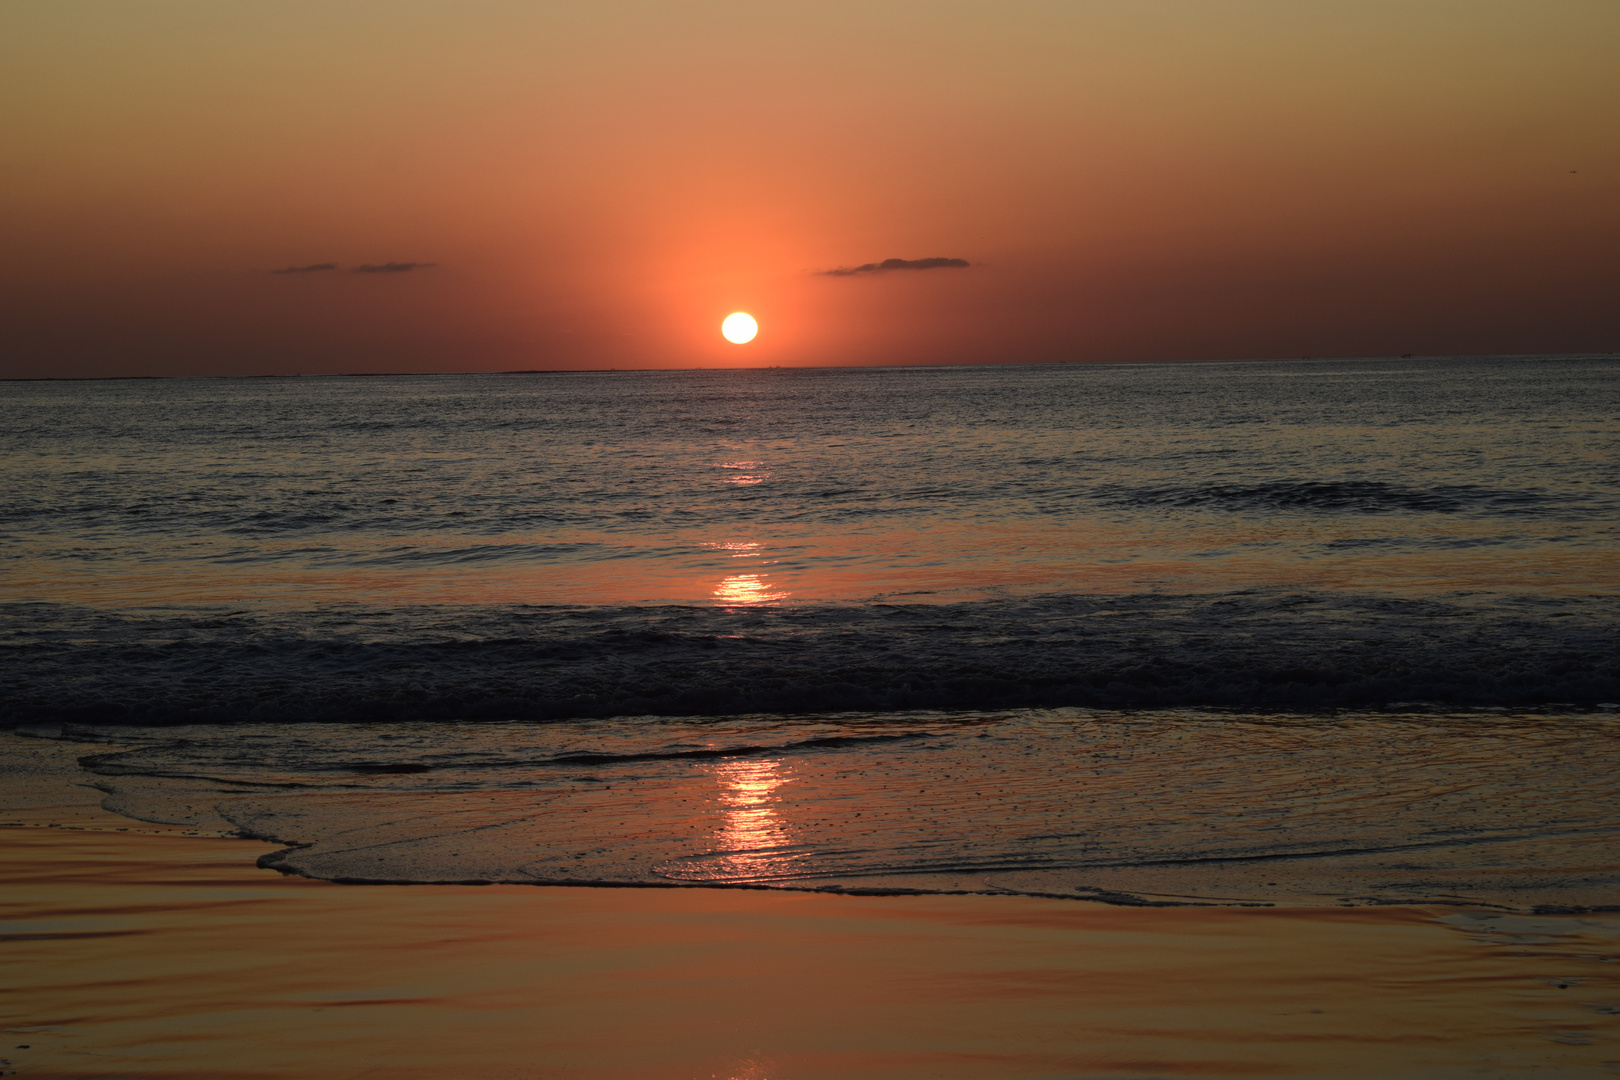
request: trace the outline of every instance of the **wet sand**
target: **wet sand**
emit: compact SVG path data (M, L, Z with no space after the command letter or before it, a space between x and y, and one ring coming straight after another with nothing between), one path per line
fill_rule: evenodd
M281 876L252 865L271 845L144 826L85 806L7 813L1 833L0 1026L7 1075L47 1077L538 1077L790 1080L818 1077L1343 1077L1615 1076L1620 1068L1620 917L1599 915L1527 918L1445 908L1269 909L1144 909L1022 897L858 897L757 890L434 886L348 886ZM28 818L72 821L52 828L20 824Z

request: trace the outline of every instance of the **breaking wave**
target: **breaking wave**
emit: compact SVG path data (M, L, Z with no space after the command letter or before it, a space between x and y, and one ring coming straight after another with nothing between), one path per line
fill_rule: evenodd
M1297 709L1376 707L1414 701L1454 705L1600 704L1620 699L1620 651L1613 647L1619 597L1422 600L1372 595L1250 591L1216 595L1061 595L953 604L810 605L732 609L715 607L330 609L276 614L225 610L104 611L55 603L6 606L0 684L11 721L158 724L241 721L530 719L965 708L1202 706Z

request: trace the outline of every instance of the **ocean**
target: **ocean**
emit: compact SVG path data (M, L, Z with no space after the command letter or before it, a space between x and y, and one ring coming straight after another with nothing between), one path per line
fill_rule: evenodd
M1554 910L1613 904L1620 814L1620 589L1620 359L1572 356L957 367L14 382L0 388L0 700L11 728L82 745L81 770L120 813L283 841L276 868L338 880L750 886L872 891L1009 891L1137 903L1469 902Z

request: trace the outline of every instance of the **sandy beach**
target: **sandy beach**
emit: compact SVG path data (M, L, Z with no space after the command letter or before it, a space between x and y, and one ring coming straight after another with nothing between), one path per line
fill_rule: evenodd
M1612 915L1529 917L1425 906L1346 909L1121 908L1076 901L972 896L856 897L763 890L339 885L278 875L252 865L270 845L139 824L84 804L41 806L8 812L0 829L4 966L0 1004L7 1074L29 1077L549 1077L789 1080L818 1077L1600 1077L1620 1073L1620 919Z

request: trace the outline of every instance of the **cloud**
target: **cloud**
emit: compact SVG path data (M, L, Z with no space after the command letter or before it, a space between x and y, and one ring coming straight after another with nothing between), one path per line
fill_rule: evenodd
M333 270L337 269L337 264L329 262L302 266L287 267L269 271L273 274L302 274Z
M897 270L926 270L940 268L965 268L971 265L967 260L953 258L933 257L913 260L894 258L887 259L879 263L868 263L853 267L843 267L821 272L822 276L851 276Z
M388 262L380 264L363 264L354 268L353 273L366 273L370 274L383 273L399 273L411 271L420 268L434 267L438 264L423 262Z

